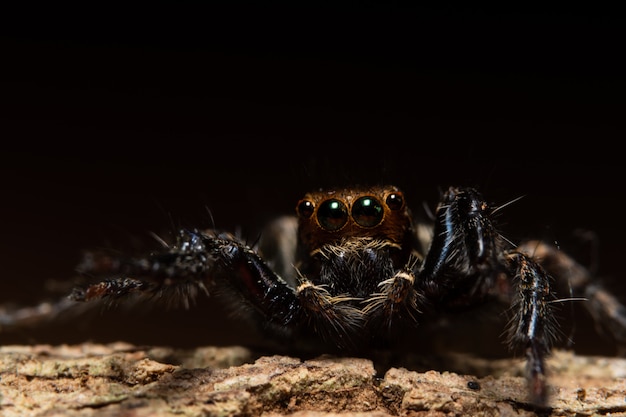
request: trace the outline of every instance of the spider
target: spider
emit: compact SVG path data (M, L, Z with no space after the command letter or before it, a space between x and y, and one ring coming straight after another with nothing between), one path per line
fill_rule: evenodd
M432 215L432 226L426 226L414 218L400 189L390 185L320 190L306 194L296 205L296 215L282 217L271 223L256 244L249 245L233 234L213 229L207 230L188 229L180 230L173 244L165 244L163 249L141 258L112 258L95 252L86 257L79 269L103 279L74 290L70 297L73 301L120 300L135 295L169 299L187 305L200 293L222 297L277 337L306 344L315 341L339 352L358 352L372 346L381 346L401 333L417 328L431 317L450 312L465 312L495 299L508 304L509 320L504 332L509 348L525 352L530 401L544 405L548 396L545 360L559 332L556 310L558 291L567 291L569 299L584 298L589 312L621 341L626 340L626 311L612 295L591 280L588 271L555 247L536 241L525 242L516 248L496 230L494 216L500 207L490 205L475 188L451 187L446 190Z

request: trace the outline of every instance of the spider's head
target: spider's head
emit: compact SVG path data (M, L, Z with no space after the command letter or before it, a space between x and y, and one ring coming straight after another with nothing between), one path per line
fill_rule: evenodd
M301 242L307 249L309 253L318 249L327 244L336 243L344 239L369 237L385 241L393 244L402 245L411 227L411 216L402 192L394 186L382 186L366 188L350 188L312 192L307 194L297 203L296 210L299 220L299 235Z

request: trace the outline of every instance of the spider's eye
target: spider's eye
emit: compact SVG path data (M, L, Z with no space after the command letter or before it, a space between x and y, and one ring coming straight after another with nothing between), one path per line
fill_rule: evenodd
M402 208L404 202L403 197L401 193L392 193L387 196L386 201L387 206L392 210L398 210Z
M384 211L380 202L375 197L364 196L355 201L352 208L352 215L356 223L364 227L373 227L379 224L383 220Z
M308 218L313 214L314 210L314 205L311 201L307 200L303 200L301 201L300 201L296 209L298 214L303 217Z
M334 231L338 230L344 226L348 219L348 212L345 204L338 200L334 199L330 199L323 202L319 207L317 214L318 221L322 228L329 231Z

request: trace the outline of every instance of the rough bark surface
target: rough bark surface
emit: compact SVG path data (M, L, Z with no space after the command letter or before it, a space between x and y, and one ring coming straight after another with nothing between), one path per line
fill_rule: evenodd
M576 356L567 351L556 351L549 360L551 395L549 407L540 409L527 403L525 381L521 375L524 363L520 359L486 360L460 355L446 357L454 368L465 372L412 371L402 368L392 368L378 376L372 362L368 359L323 357L305 361L287 356L258 356L242 347L220 348L209 347L188 350L140 347L123 343L109 344L6 346L0 348L0 414L5 417L22 416L90 416L264 416L268 417L291 416L375 416L605 416L626 415L626 359Z

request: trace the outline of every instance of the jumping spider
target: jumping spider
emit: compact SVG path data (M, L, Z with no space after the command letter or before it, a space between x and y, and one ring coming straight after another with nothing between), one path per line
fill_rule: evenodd
M433 226L426 235L422 224L414 220L402 191L392 185L317 191L308 193L296 204L296 215L275 220L257 244L250 246L234 235L216 230L180 230L175 243L145 258L133 259L112 259L93 254L82 263L83 272L102 277L101 281L75 290L71 296L74 301L119 300L132 294L151 297L172 294L185 304L202 291L210 295L227 293L231 304L239 306L270 330L290 340L306 340L312 336L341 351L356 352L391 337L398 326L418 326L425 317L451 311L464 311L494 299L505 300L511 314L505 333L510 347L524 351L527 362L526 370L531 402L545 403L547 396L545 360L558 333L555 311L558 290L566 287L569 298L584 298L589 311L621 341L625 340L626 314L622 306L601 287L592 282L586 270L554 247L538 242L526 242L516 248L496 230L492 220L499 207L493 207L473 188L448 188L433 214Z

